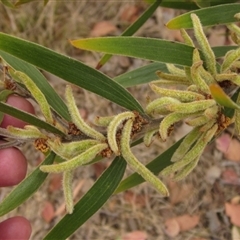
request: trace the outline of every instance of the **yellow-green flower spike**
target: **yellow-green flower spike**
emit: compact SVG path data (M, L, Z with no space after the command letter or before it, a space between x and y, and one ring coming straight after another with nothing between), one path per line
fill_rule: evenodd
M189 102L201 100L203 100L206 98L201 94L197 93L188 91L178 90L172 89L168 89L162 88L150 83L150 86L153 91L158 94L161 94L162 96L171 97L179 100L183 102Z
M215 80L213 76L207 71L205 69L203 66L203 63L200 57L200 55L198 49L194 49L193 54L193 64L191 68L191 78L193 82L194 83L204 92L205 92L204 89L206 89L206 93L209 93L209 88L208 90L207 85L212 84L210 83L215 83ZM195 77L197 77L198 78L196 80ZM194 77L193 75L194 73ZM197 73L197 76L196 75ZM203 87L200 87L201 86Z
M74 157L80 154L85 151L91 147L100 143L98 140L88 139L79 141L75 141L66 143L62 143L55 139L55 140L48 139L47 142L47 144L53 152L54 152L59 156L66 160L69 160Z
M214 76L215 76L217 72L216 67L215 55L214 54L203 31L201 23L197 15L192 13L191 16L192 21L193 25L194 31L195 36L200 46L206 61L206 65L209 72Z
M188 80L186 76L173 74L166 73L159 71L156 72L156 73L158 77L164 79L169 80L182 82L186 84L186 81L188 84ZM157 83L155 82L151 82L155 84Z
M212 129L212 127L216 122L216 120L214 119L210 120L205 124L206 125L201 126L200 130L201 132L205 132L209 130L211 127Z
M160 136L163 141L167 141L166 140L169 134L169 129L173 124L190 116L191 116L191 114L181 113L177 113L173 112L175 113L171 113L164 118L161 122L159 128L159 132Z
M37 86L32 79L28 77L25 73L18 71L14 71L13 69L9 69L9 72L10 74L16 81L21 83L25 85L28 90L32 95L37 102L41 110L41 111L45 118L47 122L54 125L54 121L52 115L50 107L44 95Z
M234 18L236 18L239 22L240 18L240 11L238 14L237 12L234 16Z
M239 37L240 35L240 27L233 23L228 24L226 25L228 29L232 31L233 32L235 32Z
M108 147L109 146L105 143L100 143L102 144L98 144L90 148L81 154L69 160L58 164L46 165L42 165L40 168L41 171L51 173L59 173L61 172L73 170L79 166L83 165L93 160L96 156L98 154L102 151Z
M69 214L72 214L74 207L73 196L72 187L73 171L65 171L63 174L63 178L62 183L64 195L66 207L66 209Z
M199 89L202 93L203 92L207 94L210 94L210 90L208 86L204 80L201 76L200 71L200 67L201 67L203 62L201 61L194 63L191 68L191 73L192 79L195 84Z
M101 141L105 141L105 136L101 133L97 131L88 125L82 118L77 107L72 91L71 87L68 84L66 88L65 96L67 103L66 103L71 117L73 122L83 133L92 138Z
M167 106L170 104L176 104L180 103L180 101L176 99L169 97L164 97L156 99L150 103L146 106L146 110L145 110L148 115L150 115L155 114L155 113L164 115L170 113L170 111L166 109L166 105Z
M194 46L194 44L191 38L188 34L185 29L180 29L180 32L185 44L189 46L195 47Z
M239 59L240 59L240 48L237 48L239 49L229 51L226 55L222 64L221 68L221 72L223 72L223 73L228 71L234 63L235 62Z
M182 159L185 155L191 148L191 147L195 142L196 141L200 138L203 133L198 130L200 129L199 127L195 127L190 133L188 133L172 156L171 160L172 162L176 162Z
M14 127L12 126L8 126L7 129L8 133L14 137L20 139L33 139L42 138L46 138L46 136L38 130L39 129L31 125L25 125L23 129L21 128Z
M107 137L109 146L113 152L117 155L121 154L120 153L116 137L117 131L121 123L122 123L126 120L131 118L134 119L135 117L134 113L132 112L124 112L115 116L113 120L110 123L107 130Z
M188 81L191 83L189 84L193 84L193 81L191 75L191 68L186 66L184 68L185 74L188 79Z
M153 129L155 130L152 130L146 133L145 134L143 138L143 143L144 141L145 146L149 147L151 145L153 136L155 136L153 135L159 131L158 129Z
M103 127L107 127L113 119L115 116L111 116L103 117L97 116L94 121L94 124L97 126Z
M208 108L204 111L204 116L205 116L210 120L216 119L218 117L219 107L220 106L216 105L215 106Z
M189 103L172 104L167 106L167 108L169 111L181 113L196 113L204 110L215 105L217 105L216 104L215 100L211 99L206 99L208 100L201 100Z
M200 126L206 124L209 120L210 119L206 116L204 115L200 115L202 116L199 116L185 120L185 123L190 126L195 127Z
M184 69L179 68L177 67L173 64L166 64L168 71L172 74L178 75L181 76L186 76L185 73Z
M180 170L178 172L174 177L173 180L175 181L179 181L183 179L188 176L197 165L198 162L200 158L200 156L198 156L198 157L194 159L188 164L186 166Z
M136 171L139 174L148 182L158 191L165 196L166 196L170 195L166 187L158 177L156 176L149 170L140 162L138 161L132 153L130 147L130 139L133 123L132 119L128 120L124 126L122 133L120 145L121 147L121 153L123 157L127 162L132 170Z
M215 124L210 130L201 135L201 136L191 149L191 150L187 152L185 156L179 161L178 161L171 165L165 168L161 173L163 175L168 175L177 171L181 169L187 165L192 161L201 155L204 149L208 143L212 138L215 134L218 128L217 124Z

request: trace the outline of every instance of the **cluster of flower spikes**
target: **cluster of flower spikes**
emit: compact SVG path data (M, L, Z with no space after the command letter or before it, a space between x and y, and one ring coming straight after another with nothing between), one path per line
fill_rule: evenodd
M156 72L161 79L150 83L151 89L161 97L149 103L146 109L146 113L151 116L158 115L162 115L163 119L160 124L159 127L145 135L145 143L149 146L152 136L158 132L162 140L165 141L176 122L183 120L189 125L193 127L192 131L186 136L171 158L172 164L164 169L160 174L165 175L174 174L174 180L181 180L189 174L197 164L204 149L214 136L227 127L233 120L224 115L223 110L223 105L235 108L235 123L238 134L240 131L240 107L230 99L223 89L225 86L227 91L232 88L237 89L240 85L240 78L239 74L240 64L240 48L229 51L225 56L221 66L216 62L214 54L203 31L200 20L196 14L191 14L195 37L200 47L201 52L205 60L205 64L200 56L199 50L194 46L193 42L185 30L181 30L185 43L195 48L193 52L192 66L182 69L168 63L168 69L169 73ZM234 24L226 25L232 32L231 36L236 44L240 45L240 28ZM239 13L234 16L239 19ZM180 87L180 90L173 88ZM240 96L237 101L240 103Z
M44 95L32 80L24 73L13 69L9 67L8 72L15 81L16 84L21 83L33 98L37 102L46 121L57 128L63 133L64 137L57 136L53 134L39 129L32 125L26 125L23 129L11 126L8 126L7 129L0 129L1 135L10 139L14 139L20 142L33 141L36 148L41 151L46 153L50 150L56 153L63 161L59 163L55 163L50 165L41 165L40 170L49 173L63 173L63 179L62 183L66 206L68 213L72 213L74 208L72 189L71 187L73 178L74 170L78 167L89 163L93 161L98 154L104 157L109 157L115 154L116 156L121 155L127 162L132 169L138 173L155 188L164 195L168 195L168 190L158 177L156 176L141 163L136 158L131 151L130 146L133 136L140 132L143 126L149 122L140 115L140 114L134 111L124 112L114 116L106 117L97 117L95 122L97 126L105 127L106 131L102 132L98 131L84 121L80 114L77 106L70 86L66 87L65 95L66 103L72 122L67 124L61 119L56 118L49 105Z
M220 85L227 80L230 84L240 85L240 81L237 71L240 65L238 60L240 55L239 49L231 51L227 54L221 68L221 72L217 73L215 58L203 32L201 24L197 16L192 14L192 19L196 37L206 61L206 70L197 49L194 50L192 67L185 67L184 70L168 64L170 74L157 72L163 80L153 82L149 85L155 92L161 94L161 98L155 100L147 106L146 113L151 116L157 114L164 115L159 128L146 132L144 136L145 145L150 145L153 136L157 131L165 141L174 123L184 119L190 125L194 127L192 131L185 138L171 159L175 163L163 170L162 174L167 174L178 171L175 179L180 179L188 174L195 166L204 148L214 135L227 126L231 121L222 113L222 107L213 96L214 89L219 87L216 82ZM141 132L148 121L136 112L124 112L114 116L106 117L98 117L94 123L107 129L103 132L98 131L89 125L82 119L74 99L71 87L67 86L65 94L66 102L72 122L67 124L55 116L44 95L32 80L25 74L8 67L9 74L16 82L24 85L29 94L38 103L46 122L56 127L63 133L64 137L58 137L51 133L41 130L29 124L22 129L10 126L6 129L0 129L1 135L19 141L34 140L35 147L44 152L52 151L62 158L62 162L49 165L43 165L39 168L44 172L63 173L63 190L68 214L73 212L72 180L74 171L79 166L90 163L98 154L108 158L113 155L122 155L132 169L138 173L157 190L165 196L169 194L167 189L160 179L139 162L130 150L130 143L135 134ZM185 90L176 90L158 87L162 84L178 84L188 89ZM239 45L240 29L234 25L228 26L234 32L233 37ZM182 34L187 44L194 46L190 38L183 29ZM240 111L237 107L235 117L239 119Z

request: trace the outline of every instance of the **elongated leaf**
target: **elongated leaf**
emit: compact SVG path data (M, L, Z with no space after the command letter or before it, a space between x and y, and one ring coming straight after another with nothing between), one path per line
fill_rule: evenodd
M113 54L122 55L156 61L176 64L179 65L192 66L192 56L193 48L189 46L179 43L175 42L171 42L163 40L146 38L130 37L107 37L105 38L93 38L76 40L72 41L73 45L79 48L87 50L105 52ZM222 47L217 47L213 48L217 58L223 56L228 50L235 49L236 46L226 46Z
M78 48L86 50L95 51L126 56L140 58L155 61L164 62L182 65L191 66L192 62L192 58L193 48L189 46L180 43L157 39L150 38L134 37L107 37L103 38L91 38L75 40L71 41L72 45Z
M168 72L166 65L166 64L155 62L157 63L152 63L147 65L128 72L127 72L116 77L113 79L116 81L120 84L125 87L128 87L146 83L150 82L154 80L158 79L157 75L154 73L158 70L165 72ZM213 50L216 57L217 58L223 57L228 51L232 50L237 48L237 46L222 46L220 47L213 47L212 50Z
M118 82L120 84L125 87L128 87L137 85L147 83L154 80L158 79L158 76L156 75L156 71L161 70L159 71L168 72L166 65L167 64L159 63L152 63L148 65L141 67L129 72L127 72L114 78L114 80Z
M20 110L2 102L0 102L0 112L10 115L23 121L35 126L46 130L50 132L55 133L59 135L64 136L65 134L53 126L41 120L35 116L26 112Z
M124 159L117 157L96 182L93 186L81 199L74 207L74 212L70 215L65 215L65 217L46 235L44 239L66 239L71 235L84 223L95 213L99 210L112 194L118 185L122 178L126 167L126 163Z
M8 64L14 69L23 72L29 76L36 84L39 89L43 92L50 106L61 116L68 121L72 120L71 119L66 106L62 99L60 97L46 79L43 75L37 68L32 65L17 58L0 50L0 55L4 60L7 64Z
M0 204L0 216L1 216L9 212L19 206L36 192L42 184L48 175L47 173L44 173L38 169L40 168L38 167L9 193L6 197ZM41 165L45 165L52 164L55 157L55 155L52 151L41 164ZM35 211L36 209L37 211L37 205L36 207Z
M69 57L59 54L47 48L41 46L37 44L33 43L17 38L11 36L0 32L0 50L8 53L16 57L34 65L55 75L67 81L77 85L88 90L108 99L113 102L127 109L136 111L143 112L142 108L135 98L126 90L121 86L105 75L94 69L93 69L78 61Z
M162 1L163 0L155 0L154 2L141 16L132 24L120 35L123 36L130 36L134 34L150 17L154 12ZM111 57L113 55L109 54L107 54L103 56L99 62L96 68L98 69L102 67Z
M200 19L203 26L209 26L213 25L222 24L233 22L236 22L234 15L240 11L240 6L239 2L234 4L227 4L211 7L198 10L189 12L179 16L169 21L166 25L168 28L173 29L187 28L191 28L193 27L192 22L190 16L191 13L195 13Z

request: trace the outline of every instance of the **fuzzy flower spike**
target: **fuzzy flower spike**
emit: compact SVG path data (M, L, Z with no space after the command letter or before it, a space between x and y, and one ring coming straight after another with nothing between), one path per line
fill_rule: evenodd
M146 133L144 139L146 145L150 144L152 138L157 131L163 141L166 141L173 128L175 123L183 120L187 124L193 127L192 131L187 135L173 155L171 160L173 164L165 168L161 173L163 175L175 174L175 180L179 180L187 176L197 164L204 149L214 136L227 127L233 121L223 114L224 106L235 108L236 125L240 133L240 107L231 100L224 91L223 87L227 84L230 86L240 86L240 78L235 66L239 65L240 52L239 48L226 54L222 65L219 72L217 72L217 63L213 52L204 33L200 20L196 14L191 14L195 37L199 45L200 49L195 48L193 52L192 66L181 69L175 66L168 65L169 73L156 72L160 79L150 83L151 90L160 95L160 97L149 103L146 109L146 113L152 117L156 115L164 116L157 130ZM191 39L185 30L180 30L186 44L195 47ZM229 25L229 28L236 29L236 26ZM239 36L239 28L234 36ZM202 59L200 55L200 50L204 58ZM176 90L176 86L181 87ZM240 96L238 100L240 103Z

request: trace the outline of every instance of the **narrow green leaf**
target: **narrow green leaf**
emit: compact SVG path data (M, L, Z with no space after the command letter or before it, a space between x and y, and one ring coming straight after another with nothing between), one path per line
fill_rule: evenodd
M152 63L146 66L141 67L129 72L127 72L114 78L114 80L118 82L120 84L125 87L128 87L137 85L147 83L154 80L158 79L158 76L156 75L156 71L161 70L159 71L168 72L166 65L166 64L155 62L157 63Z
M172 42L164 40L150 38L134 37L105 37L103 38L91 38L75 40L71 41L72 45L78 48L86 50L95 51L126 56L140 58L155 61L164 62L182 65L191 66L192 62L192 58L193 48L184 44L176 42Z
M138 58L161 62L171 63L184 66L192 66L192 59L193 47L189 46L176 42L172 42L164 40L147 38L135 37L106 37L104 38L93 38L74 40L70 42L76 47L87 50L114 54L121 55ZM236 46L228 46L224 47L219 47L213 48L214 52L216 51L216 57L219 57L228 50L236 48Z
M40 45L17 38L11 36L0 32L0 49L16 57L34 65L55 75L67 81L77 85L85 89L95 93L127 109L131 110L135 110L142 113L144 112L141 106L133 96L125 89L110 78L98 71L76 60L53 51Z
M134 34L150 17L154 12L162 1L163 0L154 0L153 4L140 16L137 20L124 31L121 35L122 36L130 36ZM113 55L109 54L107 54L103 56L97 65L96 69L100 69L111 57Z
M168 72L166 65L167 64L162 63L154 62L156 63L151 63L147 65L133 70L120 75L114 78L114 80L118 82L120 84L125 87L129 87L137 85L142 84L148 83L154 80L158 79L157 75L154 73L158 70L165 72ZM222 57L229 51L237 48L237 46L223 46L219 47L213 47L212 49L217 59L218 58Z
M181 15L169 21L166 25L168 28L172 29L191 28L193 27L192 22L190 16L194 12L200 19L203 26L208 26L227 23L236 22L234 15L240 11L240 6L239 2L234 4L227 4L216 6L211 7L198 10L189 12Z
M14 69L18 71L24 72L27 75L34 81L37 86L44 94L50 106L61 116L68 121L71 121L70 114L69 116L68 110L64 102L49 83L45 77L43 75L37 68L32 65L17 58L0 50L0 55L4 61L8 64Z
M122 178L126 167L126 161L118 156L95 183L91 189L86 193L74 207L74 211L71 215L67 214L45 237L44 239L67 239L71 235L84 223L95 213L99 210L110 197L118 185Z
M48 175L47 173L43 173L38 166L35 170L20 183L8 194L0 204L0 216L4 215L5 214L18 207L19 206L36 192L42 184ZM52 151L41 164L42 165L47 165L52 164L55 157L55 155ZM37 211L37 206L36 209Z
M41 120L35 116L31 114L20 110L2 102L0 102L0 112L10 115L23 121L40 128L44 129L48 131L59 135L64 136L65 134L53 126Z
M228 51L233 50L238 48L238 46L219 46L217 47L213 47L212 49L214 53L216 58L219 58L224 56Z
M160 171L171 164L173 163L170 161L173 154L180 144L182 142L183 138L177 142L160 155L152 161L145 166L156 175L158 175ZM139 174L135 173L134 173L122 181L119 186L114 193L116 194L120 192L124 191L137 185L145 181Z

